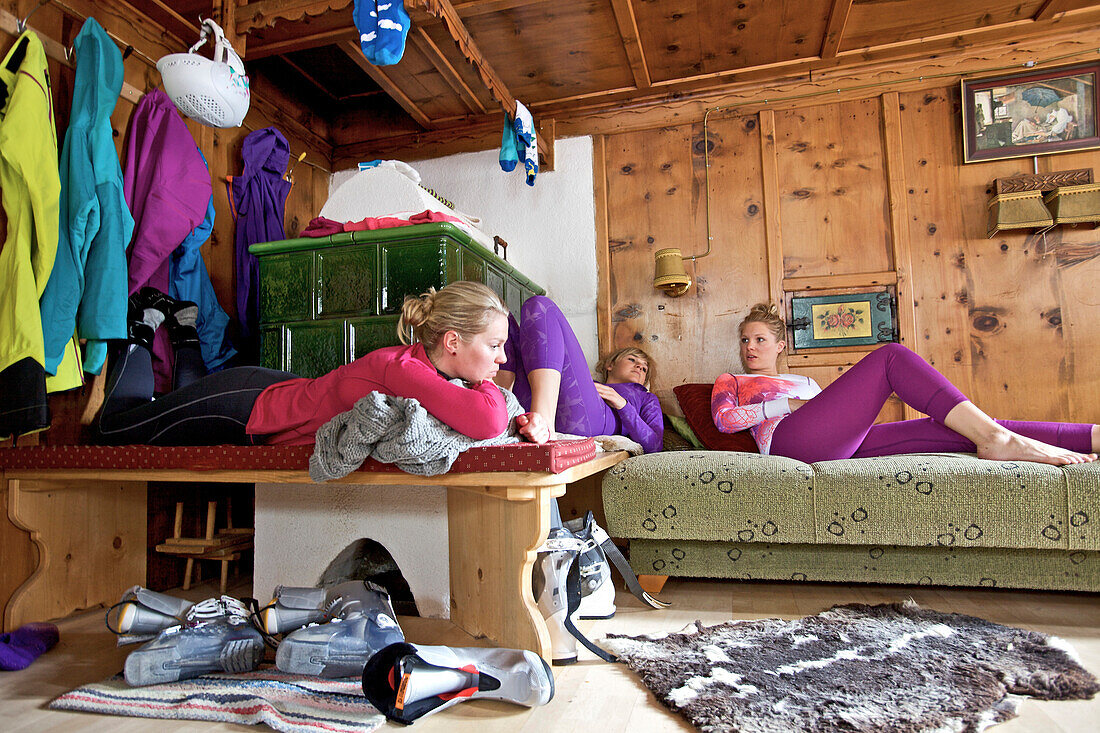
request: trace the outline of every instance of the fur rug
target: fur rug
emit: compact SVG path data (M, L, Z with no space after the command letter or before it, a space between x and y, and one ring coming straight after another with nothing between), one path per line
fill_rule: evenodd
M662 702L704 731L745 733L849 731L976 731L1014 717L1021 694L1041 699L1087 699L1100 690L1098 680L1081 667L1072 648L1060 639L967 616L921 609L911 601L904 604L845 605L799 620L770 619L727 623L706 627L696 623L677 633L637 637L610 635L600 645L620 656Z

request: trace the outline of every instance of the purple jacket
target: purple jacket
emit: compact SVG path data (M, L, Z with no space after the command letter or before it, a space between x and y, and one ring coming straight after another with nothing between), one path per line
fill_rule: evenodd
M166 293L169 289L169 256L204 219L212 193L210 176L195 142L171 100L162 90L154 89L143 96L132 117L125 153L124 174L124 193L135 222L134 231L128 254L129 267L128 292L132 294L146 284ZM157 391L165 391L171 387L171 354L165 329L159 329L154 344L154 364Z
M284 135L272 126L254 131L244 138L242 149L243 172L238 176L233 177L229 185L236 225L235 251L236 255L237 308L242 336L247 339L255 337L258 321L258 265L256 257L248 252L248 247L252 244L286 239L284 224L285 202L293 185L282 177L289 161L289 145Z

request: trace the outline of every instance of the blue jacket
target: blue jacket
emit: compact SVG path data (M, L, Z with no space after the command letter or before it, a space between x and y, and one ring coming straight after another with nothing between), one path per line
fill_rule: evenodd
M202 357L207 370L213 372L223 367L236 352L229 342L227 331L229 317L219 304L200 250L211 234L215 216L213 200L211 195L204 221L191 232L171 255L169 295L175 299L195 302L198 306L199 314L196 325L200 341Z
M125 252L135 224L124 198L120 165L114 142L110 118L120 94L123 78L123 60L117 47L94 18L87 19L75 40L74 53L76 68L72 109L60 160L61 185L59 243L55 263L41 300L46 372L56 374L74 332L87 341L84 371L98 374L106 358L106 339L124 339L127 334L127 265Z

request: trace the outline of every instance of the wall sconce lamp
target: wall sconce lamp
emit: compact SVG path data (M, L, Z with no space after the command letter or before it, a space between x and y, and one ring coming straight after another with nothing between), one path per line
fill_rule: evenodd
M680 297L691 287L692 280L685 270L684 261L689 259L694 261L710 254L712 241L710 208L708 119L710 114L723 108L718 107L706 110L703 123L704 141L707 249L703 254L683 256L680 248L663 248L655 252L655 276L652 285L670 297Z
M658 250L655 254L656 273L653 282L654 287L661 290L670 297L678 297L684 294L693 282L686 272L680 248L665 248Z

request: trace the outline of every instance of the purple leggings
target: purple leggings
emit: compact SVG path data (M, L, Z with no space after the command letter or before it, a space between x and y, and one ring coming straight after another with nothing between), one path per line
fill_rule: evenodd
M975 444L944 425L944 418L953 407L968 399L933 367L903 345L891 343L883 346L866 356L805 404L779 422L773 434L770 452L805 462L879 456L916 452L975 452ZM1069 450L1086 453L1091 452L1091 424L1033 422L996 420L999 424L1016 433ZM896 394L903 402L931 417L876 425L872 424L890 394Z
M525 409L530 409L532 396L527 374L534 369L547 368L559 371L562 375L555 419L555 429L560 432L589 436L615 434L618 430L613 409L599 396L578 340L564 315L550 297L534 296L523 302L519 323L509 316L509 333L505 348L507 359L500 369L514 372L516 376L513 392Z

